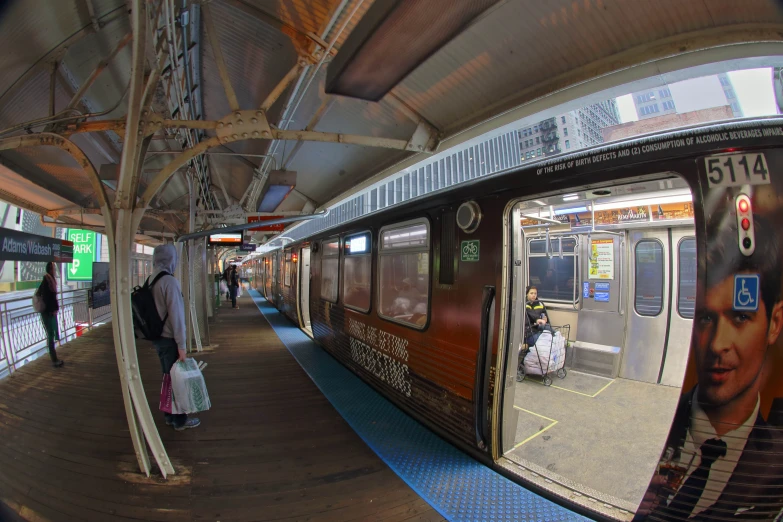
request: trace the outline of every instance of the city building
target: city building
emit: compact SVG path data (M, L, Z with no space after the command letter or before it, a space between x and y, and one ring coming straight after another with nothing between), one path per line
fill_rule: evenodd
M604 142L609 142L637 136L649 133L675 129L687 126L714 121L734 118L733 109L728 105L683 113L665 114L607 127L601 130Z
M618 125L621 121L615 99L610 99L599 103L591 105L540 121L534 125L530 125L519 130L521 155L522 161L526 161L544 156L573 151L603 143L604 139L601 130L606 127Z
M705 76L632 93L637 115L640 120L657 117L668 114L687 113L715 107L729 106L735 118L743 117L742 110L730 79L725 72L717 75Z

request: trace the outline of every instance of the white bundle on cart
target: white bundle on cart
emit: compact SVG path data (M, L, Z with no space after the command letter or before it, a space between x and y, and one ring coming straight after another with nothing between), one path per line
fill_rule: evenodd
M524 365L527 375L541 375L557 371L562 368L565 362L565 337L559 332L555 332L554 335L548 331L544 331L539 336L534 346L529 347L529 351L524 359Z

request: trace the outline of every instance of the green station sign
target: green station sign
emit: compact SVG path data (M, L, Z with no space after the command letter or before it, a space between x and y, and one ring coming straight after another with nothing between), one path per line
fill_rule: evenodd
M460 260L464 262L478 262L480 253L480 240L467 240L461 242L461 246L460 251L461 253Z
M96 233L88 230L72 229L68 229L68 240L73 243L73 261L66 266L66 276L69 281L92 281L93 263L96 257Z

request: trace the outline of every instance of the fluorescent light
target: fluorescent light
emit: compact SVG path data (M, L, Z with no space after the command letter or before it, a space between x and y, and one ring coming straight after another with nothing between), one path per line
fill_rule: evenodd
M556 209L555 211L555 215L560 215L572 213L586 212L587 211L587 207L581 206L583 207L577 207L561 209Z
M541 200L534 200L533 203L543 206L547 203Z
M562 199L565 201L570 201L579 199L579 195L575 193L573 194L568 194L564 195Z
M692 202L692 198L690 194L686 195L680 195L653 197L632 200L616 201L606 203L595 204L595 210L605 210L628 207L652 205L676 203Z

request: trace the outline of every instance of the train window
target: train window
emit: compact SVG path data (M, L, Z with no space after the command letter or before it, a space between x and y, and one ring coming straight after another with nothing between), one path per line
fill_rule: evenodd
M290 288L291 284L292 262L292 255L290 251L285 253L284 274L284 285Z
M380 232L379 267L379 315L387 319L420 329L426 325L428 319L429 287L429 256L430 244L429 223L423 219L410 222L402 223L382 228Z
M696 256L696 240L692 238L687 238L680 241L678 248L678 312L683 318L690 319L694 318L696 292L697 257Z
M322 299L336 303L338 298L339 270L339 239L335 239L322 242L321 275L321 286L320 295Z
M642 316L656 316L660 314L663 308L664 272L664 265L663 248L660 242L656 240L641 240L636 244L635 253L635 282L634 292L636 312Z
M573 304L579 299L580 293L575 291L574 287L578 265L579 258L576 252L577 240L573 237L562 237L563 258L559 257L560 247L560 238L551 239L551 251L552 257L547 257L546 239L531 239L528 243L528 283L537 287L541 299L546 301Z
M348 236L344 239L344 253L345 257L343 279L343 300L346 307L367 313L370 309L371 295L371 233L365 233Z

